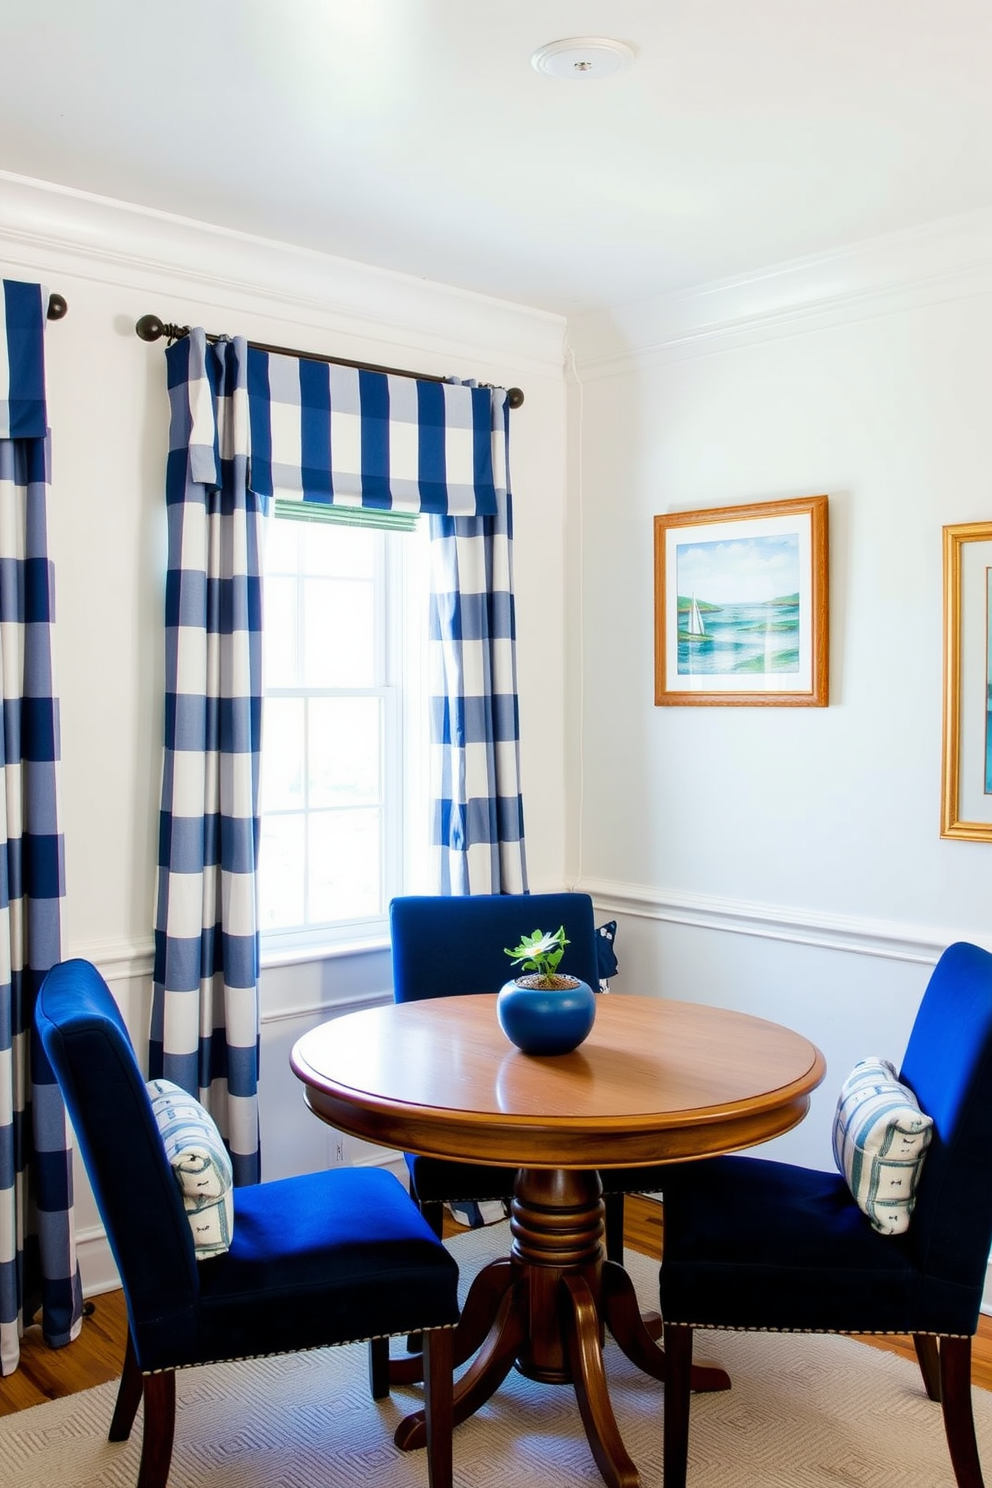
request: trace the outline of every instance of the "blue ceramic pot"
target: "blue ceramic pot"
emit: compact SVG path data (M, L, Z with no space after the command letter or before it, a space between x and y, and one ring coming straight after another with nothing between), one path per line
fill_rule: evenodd
M526 1054L554 1055L569 1052L582 1043L593 1027L596 1008L595 994L588 984L576 978L567 978L571 985L560 988L541 988L528 984L539 978L527 977L504 984L497 997L497 1016L501 1027L510 1041Z

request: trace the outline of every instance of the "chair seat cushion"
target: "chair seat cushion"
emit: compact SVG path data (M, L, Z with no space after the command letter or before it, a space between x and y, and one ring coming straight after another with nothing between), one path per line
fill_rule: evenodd
M601 1169L600 1176L604 1194L654 1194L664 1190L665 1183L672 1169L671 1163L646 1167L629 1167Z
M142 1369L294 1350L454 1323L458 1318L456 1262L432 1232L395 1176L381 1169L337 1169L235 1189L235 1229L230 1250L199 1265L198 1338L177 1357L166 1338L151 1349L138 1347Z
M481 1202L492 1199L511 1199L513 1191L516 1169L405 1154L413 1191L421 1201L451 1201L466 1200ZM600 1173L604 1194L623 1193L653 1193L662 1189L671 1164L652 1167L605 1169Z
M477 1201L507 1199L512 1198L516 1169L415 1155L405 1154L412 1190L421 1202L470 1200Z
M660 1300L665 1321L701 1326L845 1332L974 1332L980 1298L974 1288L923 1276L915 1261L909 1236L883 1236L874 1231L840 1175L759 1159L730 1156L670 1167L664 1185L664 1259L661 1271Z

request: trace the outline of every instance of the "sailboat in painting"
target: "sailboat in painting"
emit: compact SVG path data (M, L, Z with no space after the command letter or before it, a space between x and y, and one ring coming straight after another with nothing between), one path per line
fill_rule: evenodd
M690 601L685 629L679 629L678 640L698 643L710 640L694 593Z

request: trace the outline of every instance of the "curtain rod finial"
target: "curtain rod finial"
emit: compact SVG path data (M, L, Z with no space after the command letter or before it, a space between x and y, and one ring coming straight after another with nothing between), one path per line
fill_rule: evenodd
M152 342L161 338L164 332L164 325L160 318L153 314L145 314L136 322L135 331L139 338L147 342Z
M47 309L47 319L52 320L59 320L65 317L68 311L68 305L65 297L59 294L50 294Z
M135 331L138 337L148 343L156 341L164 336L171 342L182 338L189 334L189 327L168 322L164 322L157 316L153 314L146 314L135 323Z
M507 401L508 405L511 409L515 409L521 406L525 400L523 391L517 387L512 387L507 390Z

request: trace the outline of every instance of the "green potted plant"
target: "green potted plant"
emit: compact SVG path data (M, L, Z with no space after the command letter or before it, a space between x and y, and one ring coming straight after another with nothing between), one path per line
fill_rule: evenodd
M558 969L569 941L562 925L556 933L538 929L522 937L517 946L505 949L514 966L520 966L520 973L504 985L497 996L497 1016L504 1033L523 1053L548 1055L571 1052L587 1037L594 1023L596 1006L594 990L584 981Z

